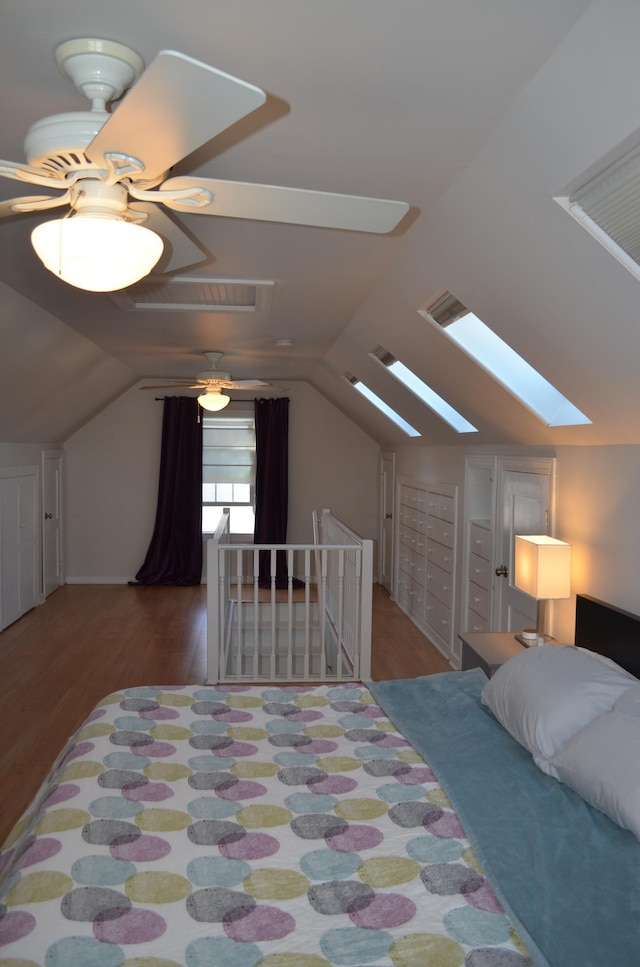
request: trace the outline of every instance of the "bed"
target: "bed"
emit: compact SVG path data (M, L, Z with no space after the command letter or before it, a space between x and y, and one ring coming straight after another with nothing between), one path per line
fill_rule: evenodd
M640 961L640 806L637 796L640 710L640 619L585 596L577 597L576 647L547 645L509 662L489 682L480 669L365 685L137 687L107 696L68 742L35 799L0 851L0 967L329 967L335 965L382 967L636 967ZM628 787L613 804L598 799L603 785L577 793L581 741L585 748L602 747L606 769L621 768ZM630 731L630 749L605 731L610 719ZM558 669L539 671L553 651L562 658ZM608 752L607 740L624 750L622 765Z

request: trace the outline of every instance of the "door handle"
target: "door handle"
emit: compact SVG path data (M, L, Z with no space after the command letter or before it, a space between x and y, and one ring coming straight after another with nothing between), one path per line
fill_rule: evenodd
M385 515L385 519L390 519L392 518L392 514L390 513L386 513Z
M495 572L496 576L508 577L508 569L506 565L501 565L495 568Z
M45 513L44 515L45 519L52 519L53 515L54 514L49 513Z

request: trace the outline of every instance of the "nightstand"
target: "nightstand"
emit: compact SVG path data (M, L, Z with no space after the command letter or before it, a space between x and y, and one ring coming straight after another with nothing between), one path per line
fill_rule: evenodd
M515 639L514 632L497 632L493 633L468 632L459 634L459 638L462 644L462 670L467 670L478 667L482 669L489 678L507 660L526 648Z

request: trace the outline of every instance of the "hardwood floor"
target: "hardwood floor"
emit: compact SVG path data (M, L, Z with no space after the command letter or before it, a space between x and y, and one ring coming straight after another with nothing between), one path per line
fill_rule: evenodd
M206 590L204 586L177 588L132 587L124 585L66 585L0 634L0 844L32 798L63 745L102 697L123 687L145 684L177 685L203 682L206 677ZM450 670L448 662L391 600L385 589L375 585L373 603L372 679L412 677Z

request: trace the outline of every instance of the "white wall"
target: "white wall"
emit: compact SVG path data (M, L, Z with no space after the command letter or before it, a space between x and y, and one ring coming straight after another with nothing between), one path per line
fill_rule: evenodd
M291 399L289 421L290 426L289 449L290 466L288 538L291 543L307 543L312 540L311 517L313 509L329 508L339 518L363 538L377 539L379 510L378 495L380 450L378 445L324 397L306 383L291 384L288 394Z
M132 579L143 562L152 532L156 506L162 423L162 404L155 401L155 392L141 392L134 388L126 392L65 442L65 553L67 582L122 583Z
M26 444L0 443L0 467L33 466L41 467L42 452L60 449L62 445L58 443Z
M66 570L69 583L123 583L132 579L143 562L152 533L155 516L161 440L162 408L153 391L143 392L133 387L67 440L64 446L65 458ZM376 443L306 383L295 383L290 386L289 441L290 467L288 540L293 543L311 542L311 512L329 506L333 512L366 538L377 534L379 449Z
M572 543L572 589L574 593L585 593L637 614L640 607L640 446L612 446L596 448L567 447L558 449L558 495L557 536ZM555 604L556 638L572 633L575 604L574 600Z
M587 594L640 615L640 445L618 445L613 446L585 447L571 446L545 450L544 454L556 456L557 466L556 519L555 536L572 543L572 599L553 603L553 633L557 640L573 642L576 593ZM397 473L431 482L447 482L459 485L459 513L462 520L464 481L464 458L470 452L530 455L541 455L541 449L479 447L469 450L453 447L405 447L396 452ZM458 589L457 602L462 599Z

